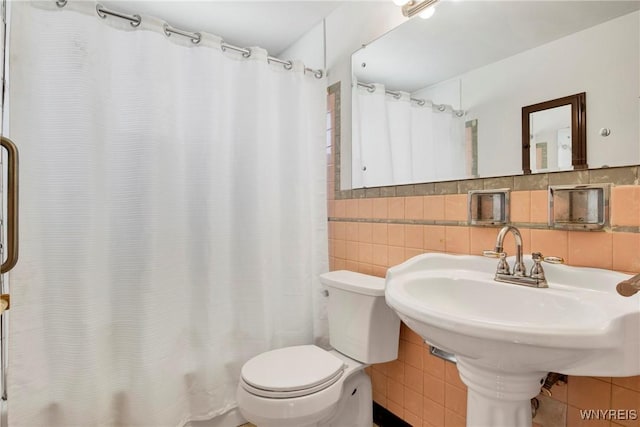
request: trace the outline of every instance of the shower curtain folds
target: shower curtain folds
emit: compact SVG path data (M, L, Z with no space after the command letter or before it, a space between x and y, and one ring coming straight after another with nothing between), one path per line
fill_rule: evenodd
M249 59L221 50L221 38L204 32L197 46L185 37L165 37L162 20L144 16L136 29L127 20L98 18L95 3L70 1L61 9L53 1L12 3L10 58L10 137L18 144L21 156L21 260L10 274L12 290L9 354L9 422L11 426L175 426L220 415L235 407L235 392L240 368L247 359L271 348L326 340L326 323L317 275L327 270L325 128L326 82L304 73L304 65L293 61L291 72L278 64L269 64L267 52L255 47Z
M467 174L465 161L466 151L464 135L464 111L454 110L451 106L438 104L418 98L413 98L406 92L386 90L383 84L356 83L352 89L353 110L352 149L352 183L354 188L396 185L464 178Z

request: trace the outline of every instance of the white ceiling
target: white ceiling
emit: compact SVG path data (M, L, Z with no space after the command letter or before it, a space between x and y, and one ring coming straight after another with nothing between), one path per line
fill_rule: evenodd
M411 92L516 54L639 9L640 1L573 1L439 1L435 15L430 19L413 18L355 53L353 57L354 72L360 81L383 83L390 89L407 91Z
M103 6L124 12L151 15L164 20L175 27L189 31L202 31L220 36L228 43L242 47L259 46L267 49L270 54L276 56L315 26L345 1L191 1L170 1L158 0L136 1L107 1L102 2Z

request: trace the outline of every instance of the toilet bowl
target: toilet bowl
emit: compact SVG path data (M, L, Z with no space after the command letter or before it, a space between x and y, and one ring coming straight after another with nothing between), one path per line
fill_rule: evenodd
M363 369L371 363L380 363L396 359L400 325L398 317L384 302L384 279L347 271L336 271L321 275L320 280L329 290L328 310L330 342L334 349L326 350L314 345L293 346L272 350L258 355L246 362L242 369L237 391L238 406L244 418L260 427L369 427L372 423L372 408L371 381Z

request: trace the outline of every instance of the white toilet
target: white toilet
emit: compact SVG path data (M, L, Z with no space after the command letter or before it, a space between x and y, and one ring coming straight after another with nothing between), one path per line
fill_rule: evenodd
M306 345L282 348L263 353L251 359L243 366L237 392L238 406L243 416L250 422L260 427L368 427L372 425L372 403L371 382L363 369L370 364L391 361L397 358L400 323L399 317L385 303L384 293L385 279L348 271L335 271L320 275L320 281L329 289L328 311L330 342L334 350L325 350L313 345Z

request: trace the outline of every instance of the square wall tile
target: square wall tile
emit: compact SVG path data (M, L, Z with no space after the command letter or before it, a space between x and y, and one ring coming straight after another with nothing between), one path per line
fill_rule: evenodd
M408 411L413 414L420 414L420 419L423 412L423 398L422 394L415 391L410 388L405 386L404 393L404 403L405 417Z
M403 420L412 426L421 426L422 424L422 418L419 416L410 411L410 410L407 406L406 401L405 404Z
M530 192L530 221L533 223L548 223L548 190L536 190Z
M619 233L617 232L612 234L613 254L613 269L615 270L629 272L640 272L640 234L636 233Z
M425 225L423 229L424 233L424 249L441 252L445 252L445 226Z
M611 225L632 226L640 226L640 186L616 186L611 189L611 197L610 201L611 215Z
M420 370L421 374L423 371L423 349L421 344L416 344L411 342L405 341L406 345L405 346L406 351L405 356L405 360L406 364L411 366Z
M346 223L345 224L345 236L347 241L356 242L359 240L359 230L358 223L356 222L348 222Z
M381 244L386 245L388 242L388 225L384 223L371 223L372 229L372 243L377 244ZM336 234L336 238L338 238L337 236Z
M388 216L388 198L376 198L372 200L372 217L378 219L386 219Z
M391 267L400 264L405 261L404 252L404 247L394 246L388 246L388 263L389 267Z
M445 382L445 408L451 410L462 417L466 417L467 401L467 394L465 390L459 388Z
M405 375L404 382L405 386L417 393L422 395L423 391L423 374L421 369L410 366L408 363L405 367Z
M445 407L445 427L466 427L466 417L463 417L451 410Z
M334 212L335 217L340 218L345 218L346 216L346 200L341 199L335 201Z
M405 211L405 197L393 197L388 199L388 219L404 219Z
M382 245L373 244L372 251L372 264L374 265L388 267L388 246Z
M429 424L429 426L436 427L443 427L445 419L445 409L443 405L437 403L430 399L425 397L423 400L423 421Z
M423 219L423 197L419 196L412 197L405 197L405 219L416 220Z
M457 226L445 226L445 249L447 253L462 254L468 254L470 247L469 235L470 235L469 227Z
M572 265L611 269L613 264L612 255L613 255L612 244L612 234L607 232L588 232L570 231L568 234L568 263Z
M405 247L409 248L418 249L423 249L424 245L423 225L404 224L404 235Z
M460 221L465 222L468 220L467 207L467 194L456 194L454 195L445 195L445 219L448 221Z
M335 240L333 247L333 251L332 255L336 258L345 259L347 258L346 249L346 241L344 240Z
M388 238L388 244L392 246L396 246L403 247L405 246L405 230L403 224L387 224Z
M424 220L434 220L436 221L445 219L445 196L441 195L435 195L431 196L424 196Z
M358 211L359 213L358 204L358 199L347 199L346 202L346 215L344 215L348 218L358 218Z
M495 249L496 237L498 233L498 228L478 227L470 227L470 253L473 255L482 255L484 250L491 250Z
M423 376L423 393L424 397L428 398L434 402L440 405L444 406L445 402L445 385L444 380L437 378L433 377L426 373Z
M372 224L370 223L357 223L358 225L358 241L362 243L372 243Z
M445 364L446 362L442 359L431 354L429 347L426 343L423 347L423 368L425 373L430 375L433 377L444 380L445 376Z
M363 199L358 199L358 217L360 218L364 218L368 219L372 217L372 199L368 198L361 198Z
M338 240L346 240L346 223L342 222L333 222L334 226L334 238Z
M392 401L400 406L400 407L404 407L404 386L400 383L391 379L388 379L387 386L387 396L388 400Z
M401 384L404 384L404 373L405 363L399 360L395 360L387 363L387 376L391 379Z
M517 223L527 223L531 221L531 202L530 191L512 191L510 194L510 221Z
M558 256L568 260L568 232L563 230L546 230L530 229L530 243L531 251L540 252L546 256Z
M373 245L369 243L359 243L358 250L358 261L361 263L372 264L373 258Z
M397 403L389 398L387 398L387 404L386 409L387 409L391 412L397 416L402 419L404 416L404 409L402 405Z

